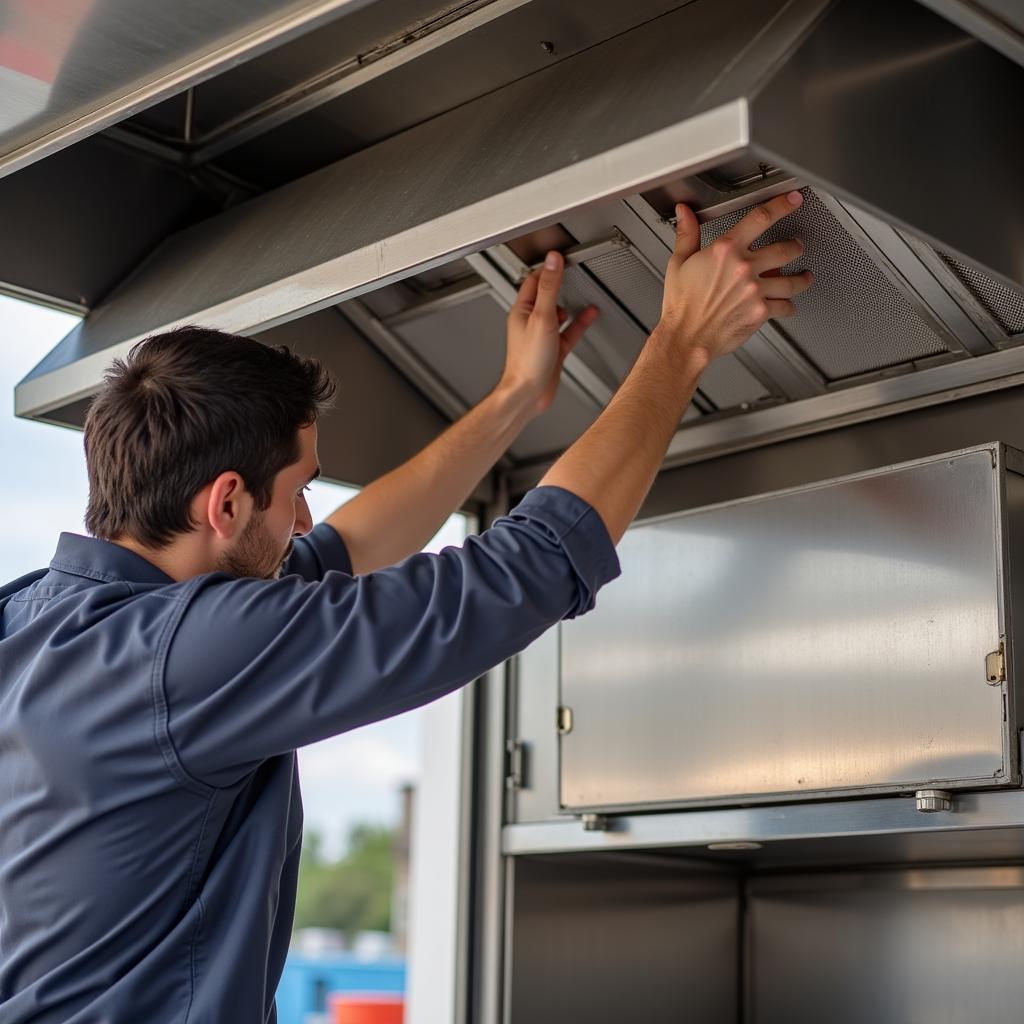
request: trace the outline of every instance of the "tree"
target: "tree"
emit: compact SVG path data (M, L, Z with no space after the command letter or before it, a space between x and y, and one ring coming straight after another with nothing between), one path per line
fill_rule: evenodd
M308 832L304 838L299 874L294 928L323 927L340 930L350 940L361 930L390 930L390 908L394 871L393 853L394 831L390 828L358 823L349 832L347 853L338 861L328 861L323 854L322 837L315 831Z

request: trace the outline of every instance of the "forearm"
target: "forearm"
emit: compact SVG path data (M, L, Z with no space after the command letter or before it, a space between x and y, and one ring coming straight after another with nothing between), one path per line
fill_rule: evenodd
M541 485L558 485L588 502L600 515L614 543L618 542L636 515L649 490L708 359L705 351L672 338L668 331L655 330L625 381L600 417L542 478Z
M421 549L453 512L462 506L483 476L491 469L519 433L529 417L529 406L521 392L501 385L417 455L370 485L325 520L341 534L349 551L355 573L363 573L396 563Z

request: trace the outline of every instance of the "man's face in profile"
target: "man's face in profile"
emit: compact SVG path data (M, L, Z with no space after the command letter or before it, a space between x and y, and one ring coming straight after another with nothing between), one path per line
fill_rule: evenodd
M236 576L266 579L275 579L279 577L282 569L294 546L293 541L289 538L283 551L278 540L268 527L266 511L254 511L233 549L222 556L220 569Z
M221 556L218 568L237 576L270 579L277 579L294 546L294 537L306 535L314 526L305 496L306 485L320 473L317 452L317 428L315 423L299 429L299 459L280 471L275 478L270 505L261 510L255 508L234 545Z

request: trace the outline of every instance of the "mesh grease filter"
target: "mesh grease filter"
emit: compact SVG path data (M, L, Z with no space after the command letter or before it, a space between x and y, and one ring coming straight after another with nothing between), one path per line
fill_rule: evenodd
M662 283L640 259L626 245L584 262L586 268L649 333L660 319L662 301ZM733 355L713 361L702 377L699 390L719 409L731 408L755 402L768 396L768 390Z
M754 248L793 237L803 240L806 249L801 259L781 269L784 274L809 269L815 274L815 285L795 300L798 316L777 321L776 325L828 380L836 381L948 351L944 343L853 239L811 189L803 189L804 206L765 232ZM734 226L747 213L747 208L701 225L702 246L706 246Z
M997 281L971 266L953 257L940 252L940 255L956 276L971 292L985 309L1008 335L1013 336L1024 333L1024 291L1012 288Z
M575 350L577 354L610 388L616 388L631 367L644 342L644 333L616 303L610 301L607 292L581 265L566 267L559 302L574 315L589 305L597 305L601 314L598 320L589 328Z

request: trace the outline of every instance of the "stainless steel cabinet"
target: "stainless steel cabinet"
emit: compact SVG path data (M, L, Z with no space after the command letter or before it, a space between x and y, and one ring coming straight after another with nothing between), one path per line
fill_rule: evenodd
M561 704L572 712L561 715L560 802L565 810L745 802L918 789L1019 785L1019 769L1011 613L1014 583L1024 599L1017 546L1024 546L1024 461L1016 451L994 444L835 481L651 521L631 529L620 546L622 577L603 589L594 612L561 626Z

